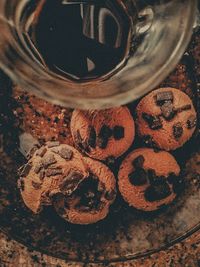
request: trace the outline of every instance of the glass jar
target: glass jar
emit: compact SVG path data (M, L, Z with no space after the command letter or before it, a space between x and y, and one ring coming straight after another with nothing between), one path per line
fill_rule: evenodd
M109 12L100 17L98 21L102 21L112 9L113 5L117 3L124 14L119 20L123 23L125 16L129 23L130 28L127 35L127 41L124 50L123 56L112 69L98 77L90 79L75 79L74 77L63 75L56 73L47 67L42 57L38 52L30 43L30 37L28 32L31 24L45 1L25 0L1 0L0 5L0 25L1 29L0 42L0 66L20 87L53 103L74 108L105 108L125 104L140 97L154 88L170 73L177 63L184 52L191 37L193 26L195 22L197 0L192 0L188 1L178 0L143 1L121 0L109 0L105 1L110 8ZM98 1L70 1L66 0L60 2L64 5L69 4L80 4L89 5L95 8ZM97 32L102 30L102 22L96 23L90 22ZM122 29L118 26L118 35ZM95 13L94 12L93 17L101 15ZM91 15L87 17L91 19Z

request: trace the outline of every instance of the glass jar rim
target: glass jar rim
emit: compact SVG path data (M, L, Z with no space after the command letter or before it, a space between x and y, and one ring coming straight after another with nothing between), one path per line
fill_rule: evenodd
M128 63L123 69L122 67L125 62L120 63L119 69L122 69L113 75L108 74L98 79L82 82L75 82L71 80L65 80L46 69L31 58L24 50L21 46L22 45L13 33L16 26L14 22L6 18L4 13L4 20L0 19L2 31L0 39L1 44L0 48L5 49L5 53L0 56L0 66L21 88L39 96L55 104L68 107L85 109L108 108L112 106L117 106L125 104L140 97L153 89L161 83L173 69L179 61L187 46L190 40L195 20L195 15L197 4L197 0L192 0L187 4L187 8L181 21L182 31L180 30L176 41L173 45L173 50L170 56L156 69L152 63L157 59L152 59L139 65L134 63L134 58L130 58ZM6 0L0 4L0 13L5 12ZM152 73L146 79L145 73ZM26 4L26 0L22 2ZM141 81L142 74L144 75Z

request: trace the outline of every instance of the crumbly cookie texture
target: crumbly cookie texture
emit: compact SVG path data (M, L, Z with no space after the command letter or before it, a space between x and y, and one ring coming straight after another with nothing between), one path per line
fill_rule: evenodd
M180 172L180 168L174 157L169 153L164 151L156 152L152 149L148 148L141 148L134 151L127 156L122 163L118 175L118 180L119 190L122 196L127 203L131 206L137 209L145 211L152 211L156 210L160 208L164 205L170 204L174 200L176 196L182 189L182 180L179 176Z
M62 144L61 146L59 142L55 141L53 142L49 142L35 151L33 150L28 163L19 169L20 177L18 183L22 197L26 206L30 209L35 213L40 212L43 206L52 204L52 196L60 191L60 186L64 183L67 189L66 190L67 194L71 194L78 186L80 182L88 176L88 172L86 166L84 162L81 154L74 148L68 145Z
M116 195L116 185L115 178L113 174L108 167L96 160L88 158L84 158L84 162L86 163L89 174L87 178L83 180L75 191L69 196L65 194L65 187L64 185L62 193L54 195L53 202L55 209L60 216L66 220L72 223L77 224L88 224L95 223L105 218L109 212L109 208L115 199Z
M151 93L145 96L139 103L136 109L136 113L137 117L136 121L137 123L137 130L138 134L143 140L145 144L160 148L168 151L177 149L185 144L192 136L196 128L197 122L197 115L195 109L191 100L187 95L179 90L172 88L161 88L151 92Z
M29 162L20 169L20 178L18 183L22 197L26 206L35 213L39 213L44 206L53 205L56 211L61 217L69 222L76 224L89 224L94 223L105 218L108 214L110 205L113 203L116 195L116 185L115 178L113 174L106 165L95 160L87 158L83 158L81 154L74 148L68 145L61 144L57 141L52 141L37 149L32 150Z

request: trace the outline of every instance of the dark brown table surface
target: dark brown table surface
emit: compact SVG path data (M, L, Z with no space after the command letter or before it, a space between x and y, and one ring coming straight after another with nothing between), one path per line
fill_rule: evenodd
M94 267L98 266L103 267L103 266L116 267L129 267L127 266L136 267L140 266L149 267L180 267L200 267L200 230L191 236L180 243L176 244L165 251L161 251L150 256L131 261L114 263L106 264L84 264L80 263L68 262L53 258L35 251L31 251L22 245L13 240L9 240L7 236L0 232L0 267L46 267L44 266L51 267Z

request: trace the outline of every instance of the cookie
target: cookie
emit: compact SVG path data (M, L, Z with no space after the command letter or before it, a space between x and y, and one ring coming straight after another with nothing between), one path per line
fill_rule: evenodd
M105 218L109 212L109 208L115 199L116 195L116 191L115 178L113 174L108 167L98 161L88 158L83 158L87 166L89 175L82 181L74 192L70 196L66 195L64 191L56 194L53 197L53 202L55 209L60 216L69 222L76 224L90 224L95 223Z
M127 156L122 163L118 174L118 178L119 190L122 196L127 203L131 206L139 210L148 211L153 211L158 209L164 205L170 204L175 198L177 194L181 191L182 185L182 180L179 176L180 172L180 168L174 157L169 153L164 151L156 152L152 149L148 148L141 148L134 151Z
M183 146L192 136L196 128L197 122L197 115L193 104L190 98L184 93L179 90L172 88L161 88L151 92L151 93L145 96L139 103L136 109L137 123L137 130L138 134L147 145L159 148L167 151L174 150L178 148Z
M60 191L62 187L65 187L65 193L70 195L78 186L81 181L85 179L88 175L86 165L83 160L82 155L74 148L68 145L64 144L60 145L58 141L49 142L45 145L34 151L28 162L24 166L20 168L19 172L20 178L18 183L22 197L26 206L35 213L39 213L44 206L48 205L52 205L52 201L51 196L55 194Z
M71 130L75 145L81 151L91 157L97 159L101 160L105 160L109 158L117 158L126 152L133 142L135 134L135 128L134 121L127 107L120 107L116 108L102 110L93 110L87 111L75 110L72 115L71 124Z

